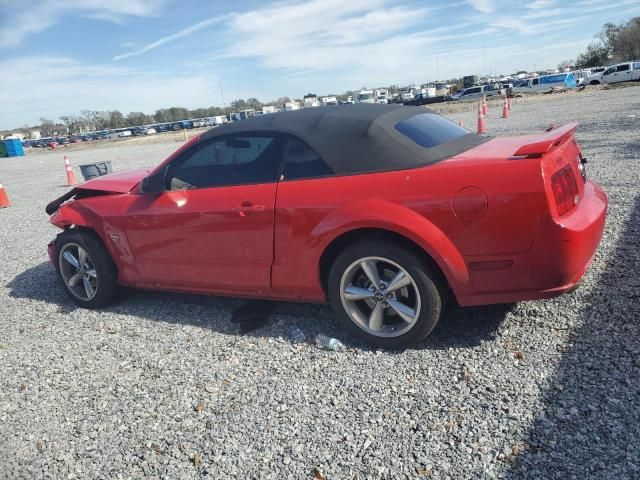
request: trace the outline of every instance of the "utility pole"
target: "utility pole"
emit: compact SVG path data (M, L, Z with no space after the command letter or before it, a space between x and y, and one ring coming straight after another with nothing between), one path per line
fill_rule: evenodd
M221 81L219 81L219 86L221 94L223 105L223 109L226 109L226 104L225 102L223 90Z
M485 51L485 47L484 43L482 47L483 57L483 74L486 78L486 60Z

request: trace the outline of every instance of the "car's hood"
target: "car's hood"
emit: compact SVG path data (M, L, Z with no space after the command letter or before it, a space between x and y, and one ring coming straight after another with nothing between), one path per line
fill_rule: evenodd
M150 168L141 168L97 177L77 186L77 189L96 190L114 193L128 193L144 178L153 170Z

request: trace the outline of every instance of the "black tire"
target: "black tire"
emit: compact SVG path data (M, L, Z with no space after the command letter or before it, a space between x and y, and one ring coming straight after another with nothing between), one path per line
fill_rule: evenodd
M374 346L390 349L402 348L414 345L425 339L433 330L443 315L447 290L444 282L429 266L425 260L418 252L389 241L381 240L370 240L356 243L344 249L336 258L330 270L328 282L328 295L332 306L339 320L347 332L354 337ZM342 302L341 293L341 286L342 278L348 268L360 259L367 257L380 257L391 260L403 268L412 278L420 295L421 307L417 319L411 328L399 336L387 337L376 336L366 331L355 322L347 312Z
M101 240L93 231L81 229L71 229L59 234L55 242L56 250L56 269L58 277L70 298L81 307L91 309L99 308L107 305L115 299L120 291L117 282L117 269ZM95 293L91 299L83 299L74 294L64 278L61 269L61 251L69 244L81 246L87 252L93 264L95 271Z
M588 84L591 85L598 85L601 83L598 81L594 81L596 80L592 81Z

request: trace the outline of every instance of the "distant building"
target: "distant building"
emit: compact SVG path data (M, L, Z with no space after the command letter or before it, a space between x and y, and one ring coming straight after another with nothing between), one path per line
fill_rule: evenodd
M21 141L24 140L25 134L21 132L12 132L12 133L4 137L3 140L14 139L20 139Z
M304 105L303 103L304 108L315 107L317 107L321 105L321 104L316 95L305 95L303 98Z

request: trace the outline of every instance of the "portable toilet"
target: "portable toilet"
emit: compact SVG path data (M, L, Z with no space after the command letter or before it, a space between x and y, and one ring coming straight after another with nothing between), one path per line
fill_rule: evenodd
M21 140L17 138L11 139L6 139L2 141L6 151L6 156L11 157L20 156L24 156L24 151ZM2 152L0 150L0 156L2 156Z

